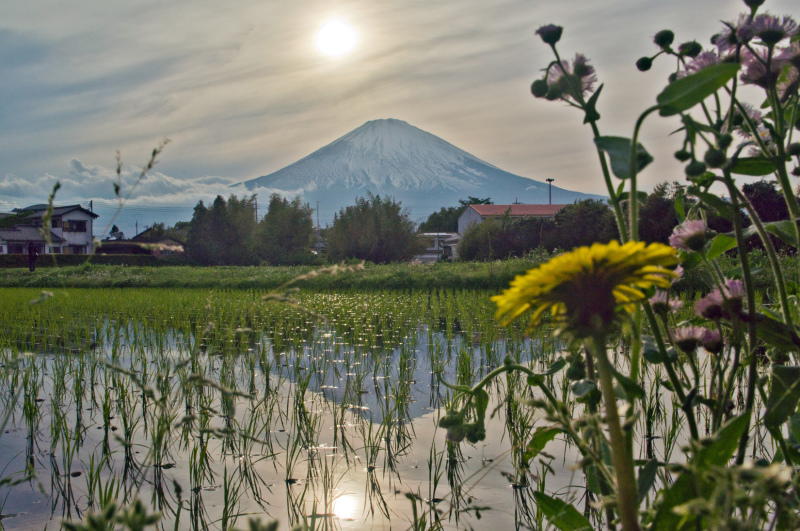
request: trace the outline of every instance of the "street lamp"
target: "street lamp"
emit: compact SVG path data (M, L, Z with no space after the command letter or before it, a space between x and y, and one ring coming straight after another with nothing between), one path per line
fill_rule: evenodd
M548 183L549 200L549 204L552 204L552 183L554 180L554 178L547 178L546 180Z

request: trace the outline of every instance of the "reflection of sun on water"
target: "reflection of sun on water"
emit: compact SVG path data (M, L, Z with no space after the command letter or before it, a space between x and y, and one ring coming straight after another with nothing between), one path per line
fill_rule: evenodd
M347 495L342 495L335 499L333 503L333 512L337 518L344 520L354 520L356 517L357 501L353 496Z
M358 38L357 33L349 26L339 19L332 19L325 23L316 35L315 42L318 49L321 53L330 56L342 56L353 50L357 42Z

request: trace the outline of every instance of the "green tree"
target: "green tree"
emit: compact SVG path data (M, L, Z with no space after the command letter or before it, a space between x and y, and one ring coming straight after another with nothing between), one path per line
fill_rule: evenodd
M585 199L565 207L555 214L554 218L556 234L554 240L559 248L570 249L598 242L606 243L619 237L613 213L604 200Z
M459 243L458 250L458 255L461 260L471 260L484 261L509 258L522 256L540 247L551 249L557 245L554 240L555 225L552 219L539 217L511 218L507 215L499 218L490 218L478 224L473 224L466 230Z
M641 240L650 243L668 243L668 239L678 222L678 218L675 208L675 197L683 194L683 187L677 182L670 184L666 182L662 182L655 187L652 193L648 195L646 201L640 207L639 236Z
M400 203L396 203L388 197L383 199L370 193L366 198L357 198L356 204L342 209L335 215L333 224L327 231L327 245L330 258L335 261L351 258L366 260L376 263L385 263L408 260L423 249L424 245L416 236L415 225L409 218L409 213L401 208Z
M301 264L313 261L313 256L309 249L313 238L313 232L312 211L308 204L302 204L298 196L291 202L277 194L271 194L267 213L261 221L255 234L255 244L256 252L260 259L272 264L278 265Z
M201 200L195 207L193 217L188 229L187 244L187 255L194 262L205 265L246 265L255 263L256 259L251 243L256 224L255 196L245 197L239 199L232 194L227 202L221 195L216 197L210 208L206 208Z

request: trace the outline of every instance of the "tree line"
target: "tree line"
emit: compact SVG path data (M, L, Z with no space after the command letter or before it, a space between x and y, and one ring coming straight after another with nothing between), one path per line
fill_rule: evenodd
M297 197L292 201L273 193L270 198L266 214L259 220L256 211L256 196L216 198L209 207L201 201L196 204L191 222L181 222L181 231L185 236L187 260L202 265L290 265L323 263L324 259L311 250L317 238L326 243L328 261L335 262L351 259L380 263L406 261L423 251L426 242L417 235L421 232L457 232L458 218L470 204L492 204L491 199L471 197L460 201L458 207L445 207L433 213L418 227L410 218L409 211L389 198L370 194L339 210L330 226L315 232L312 220L312 209ZM604 243L619 237L614 216L605 201L589 199L568 205L551 218L512 218L508 215L486 220L467 229L457 247L460 260L494 260L525 255L539 247L547 251L566 250L598 242ZM689 205L691 201L681 183L665 183L658 184L640 205L639 237L642 241L666 243L675 226L679 223L676 201ZM742 191L765 222L788 219L789 215L785 202L773 182L761 180L744 186ZM718 216L708 216L708 227L717 232L731 232L731 221ZM776 239L774 243L780 250L784 244ZM761 243L755 239L750 244L756 248ZM161 224L162 233L172 234Z

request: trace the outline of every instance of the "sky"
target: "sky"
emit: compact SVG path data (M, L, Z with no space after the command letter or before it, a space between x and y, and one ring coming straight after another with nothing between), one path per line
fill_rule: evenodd
M62 184L55 203L93 202L99 225L109 222L118 204L114 192L117 151L122 161L123 213L116 220L127 235L158 221L188 220L197 201L246 191L229 185L278 171L371 119L398 118L429 132L506 171L585 193L606 193L590 134L579 112L560 103L533 99L529 86L553 57L534 32L542 24L555 23L566 28L558 49L564 58L583 52L597 69L599 81L605 84L598 106L602 134L630 136L636 117L654 101L674 63L662 60L647 74L636 71L635 59L655 53L652 37L659 29L672 28L678 42L696 39L708 48L709 37L746 8L741 0L564 0L552 2L525 0L174 0L167 2L152 0L3 0L0 11L0 211L45 201L56 180ZM668 135L679 126L676 118L647 120L640 139L657 160L640 176L644 189L684 177L671 155L679 140ZM320 53L313 42L318 29L335 17L354 28L359 40L351 54L333 58ZM152 171L132 189L152 150L166 137L170 140ZM791 14L789 0L774 0L764 6L774 14Z

